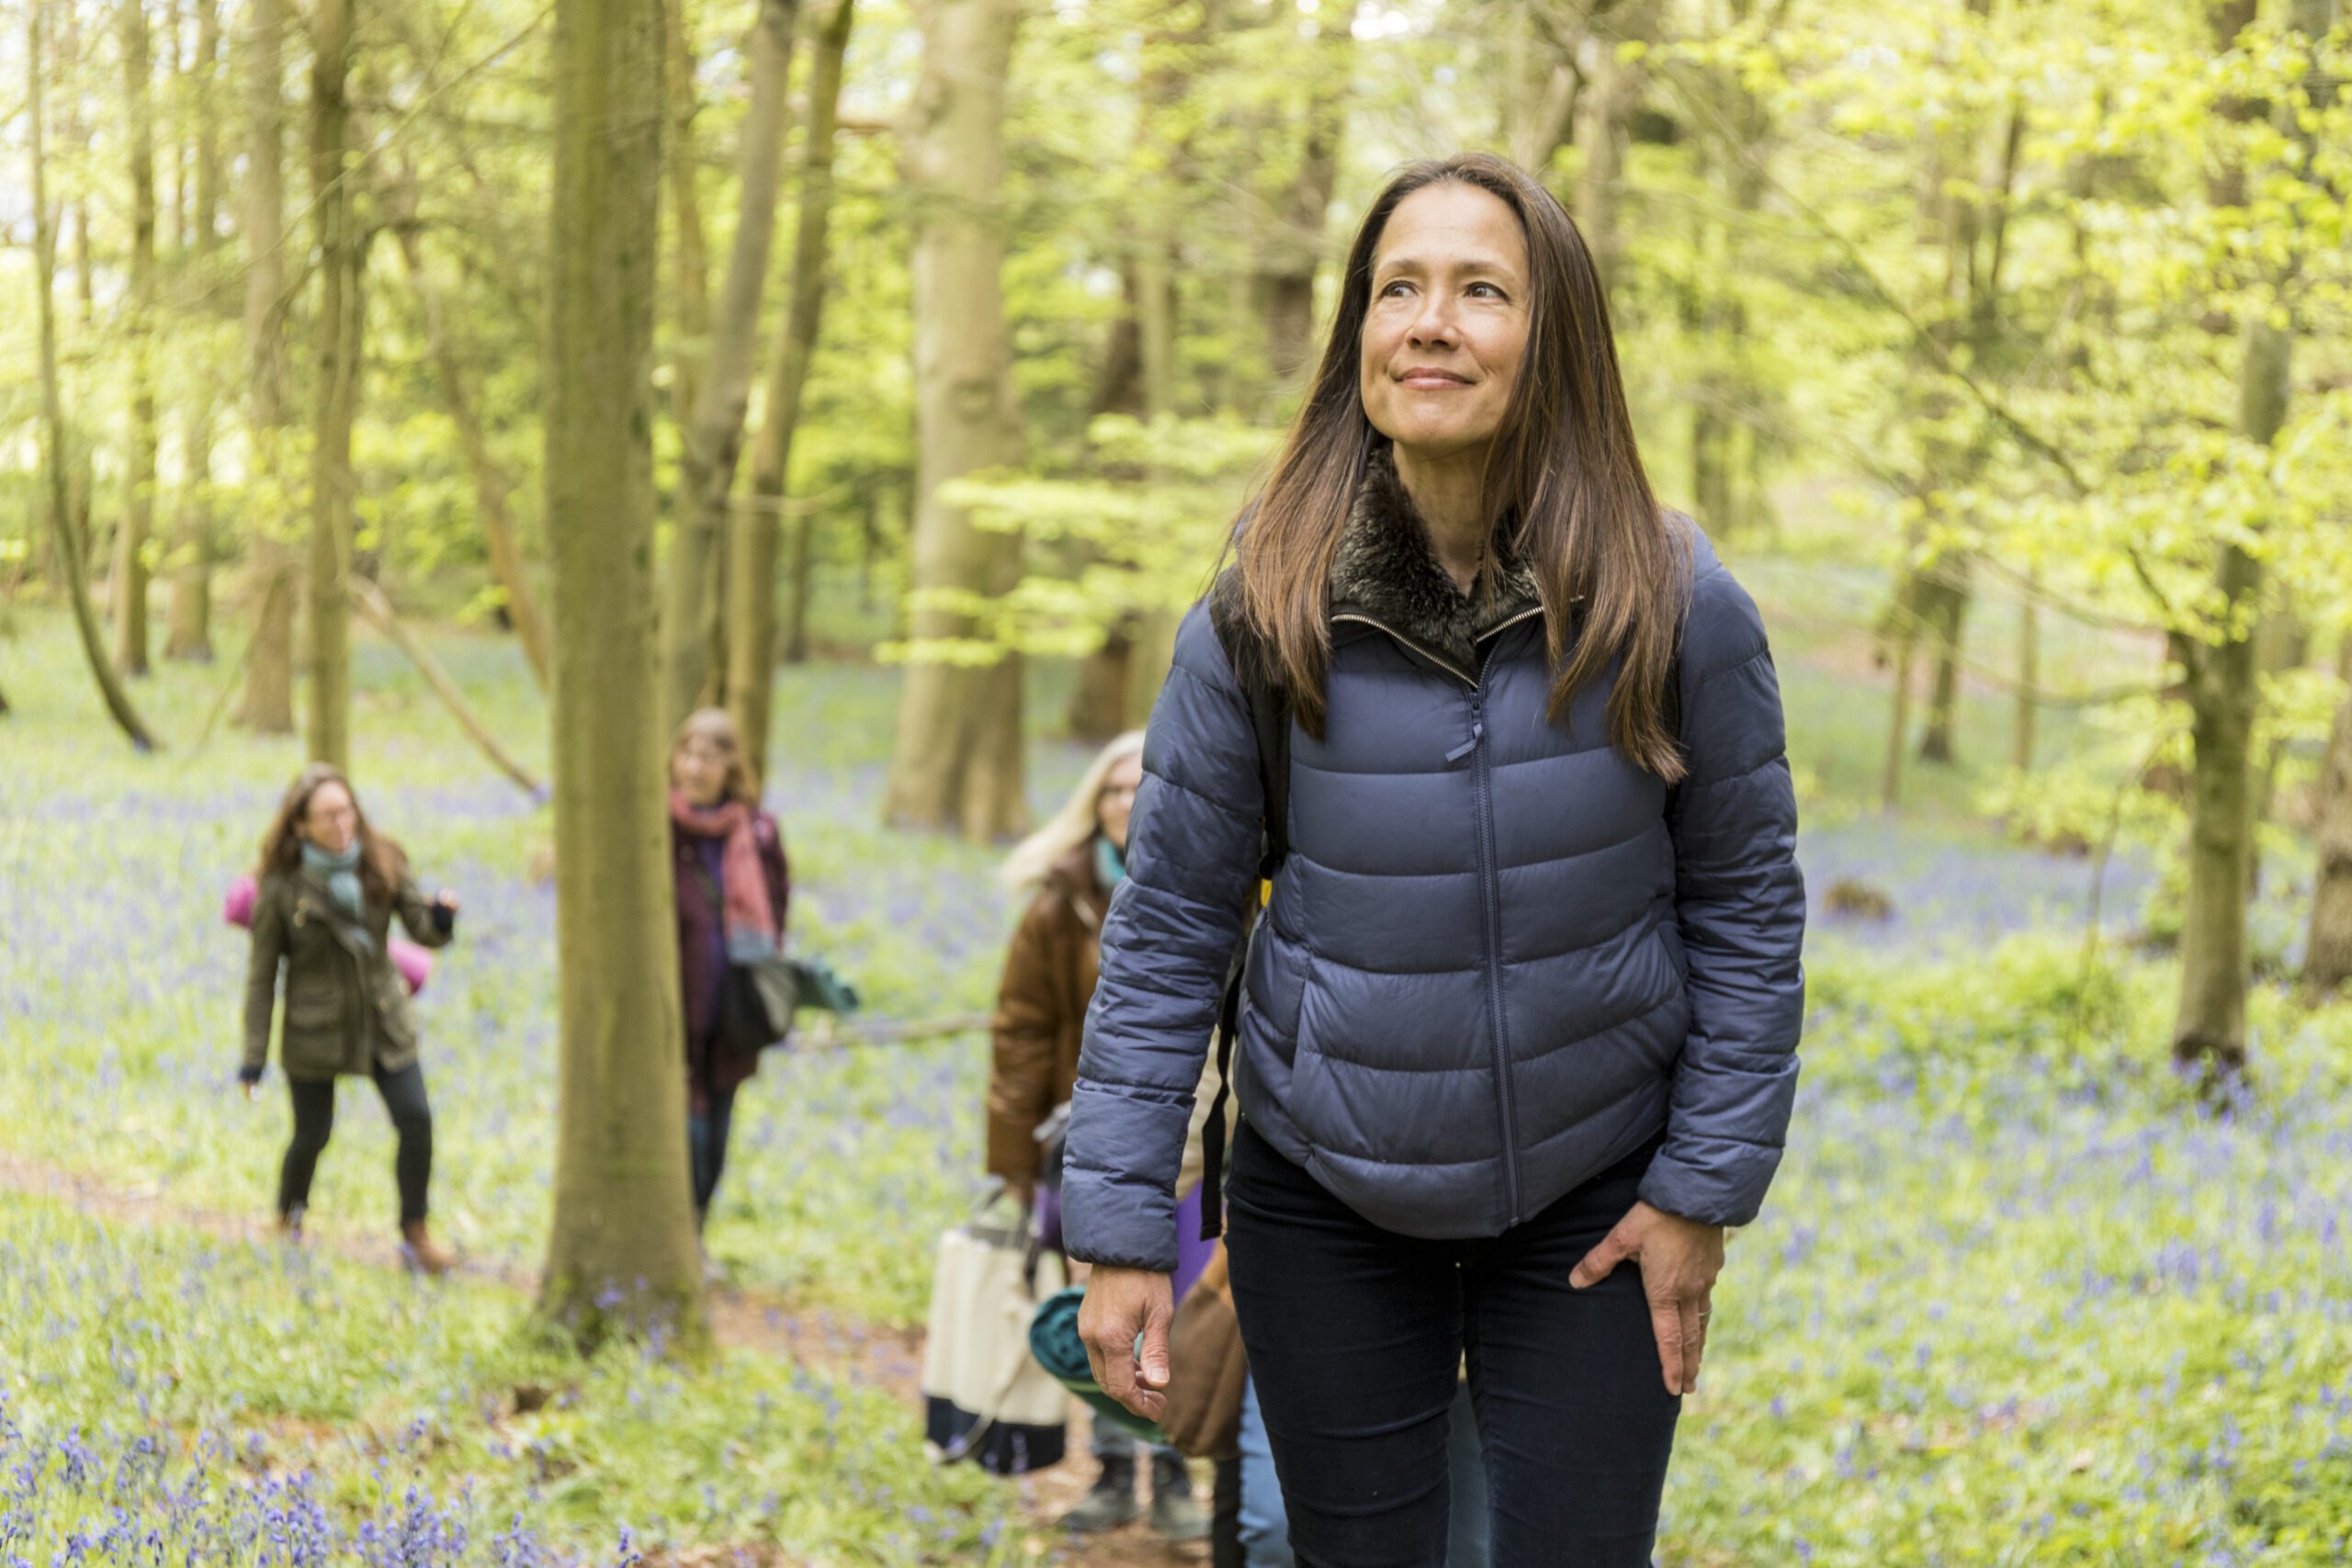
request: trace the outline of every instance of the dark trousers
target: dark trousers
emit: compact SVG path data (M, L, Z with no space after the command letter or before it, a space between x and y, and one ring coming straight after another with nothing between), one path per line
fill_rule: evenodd
M401 1225L424 1221L428 1215L428 1193L433 1156L433 1120L420 1064L389 1074L378 1066L371 1075L399 1137L395 1165ZM281 1215L306 1205L318 1159L331 1139L335 1115L335 1079L288 1080L294 1120L293 1134L282 1164L277 1206Z
M722 1174L731 1129L732 1110L737 1089L714 1086L707 1088L703 1110L689 1109L688 1124L694 1202L698 1221L707 1214Z
M1572 1268L1633 1206L1655 1142L1498 1237L1440 1242L1405 1237L1372 1225L1272 1148L1244 1120L1234 1147L1227 1244L1238 1320L1289 1515L1291 1541L1300 1568L1440 1568L1448 1552L1448 1418L1464 1352L1489 1486L1493 1568L1643 1568L1648 1564L1680 1400L1667 1392L1637 1268L1630 1262L1583 1292L1568 1287Z

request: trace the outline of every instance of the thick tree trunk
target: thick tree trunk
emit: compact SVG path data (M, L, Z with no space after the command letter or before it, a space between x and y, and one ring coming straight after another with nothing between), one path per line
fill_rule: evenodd
M139 750L153 750L158 744L135 710L122 682L107 660L103 635L89 592L84 540L74 525L65 472L67 444L58 364L54 300L55 247L54 220L49 203L43 124L43 51L41 19L44 6L28 6L28 54L29 140L34 223L45 469L52 525L85 654L111 716Z
M665 581L662 624L668 716L673 725L716 692L724 673L711 669L712 649L725 645L714 620L722 611L727 573L722 567L729 504L741 450L773 237L787 113L786 93L798 0L759 0L751 58L751 96L739 151L739 209L707 367L688 426Z
M727 699L757 777L766 777L776 638L776 574L782 505L803 393L822 322L833 189L832 171L838 106L853 17L853 0L836 0L819 34L808 85L809 119L798 172L798 212L786 319L773 363L763 423L754 445L751 498L734 515L728 625ZM806 581L813 515L805 512L797 520L800 578Z
M120 10L126 97L130 114L132 236L130 264L129 324L132 425L123 521L117 534L113 579L117 668L127 676L144 675L150 667L148 541L153 537L157 470L158 423L153 356L157 214L152 36L141 0L123 0Z
M978 468L1019 462L1023 446L1001 292L1005 80L1021 7L1017 0L918 0L924 58L906 141L906 164L917 220L913 259L917 469L911 535L912 636L918 643L987 637L990 629L967 608L999 601L1018 584L1022 548L1018 536L976 529L966 513L938 499L944 482ZM1027 822L1022 726L1022 660L1005 651L984 663L921 656L907 670L884 817L895 824L955 829L974 840L993 840L1020 830Z
M292 681L298 563L279 540L287 523L285 460L282 437L286 423L285 371L282 352L285 298L282 73L287 15L284 0L251 0L243 62L248 141L243 228L245 267L244 329L248 360L246 418L251 447L249 492L261 498L250 558L248 598L257 609L237 721L263 735L293 732Z
M209 490L215 417L211 401L199 396L185 411L186 470L175 532L174 565L165 654L168 659L209 661L212 657L210 628L214 544ZM189 254L208 317L212 307L221 164L215 102L220 41L219 0L198 0L197 54L187 73L197 117L196 167Z
M650 375L655 308L663 89L662 0L557 0L552 50L554 186L544 485L553 571L554 676L550 718L556 825L560 1065L554 1209L538 1310L583 1344L664 1325L695 1344L707 1337L688 1174L682 1030L655 640Z
M2315 830L2317 863L2302 982L2309 992L2329 993L2352 978L2352 635L2339 644L2336 671L2348 688L2335 713L2319 783Z
M349 108L346 93L356 0L318 0L311 17L315 45L311 107L311 162L321 297L315 329L320 367L314 408L309 563L305 608L309 637L305 739L311 758L349 771L349 584L352 516L356 487L350 447L360 367L361 255L348 169Z
M396 228L403 262L416 289L426 321L427 345L452 423L457 429L475 491L478 516L493 575L504 597L506 611L534 678L544 692L549 682L549 660L545 626L522 553L509 502L514 483L491 449L489 439L465 384L458 355L450 341L445 311L426 268L414 224L405 221Z

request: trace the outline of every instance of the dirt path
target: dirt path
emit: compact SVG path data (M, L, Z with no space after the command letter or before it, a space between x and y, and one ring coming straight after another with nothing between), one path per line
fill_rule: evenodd
M710 1291L707 1304L714 1334L722 1345L783 1357L828 1377L884 1390L918 1416L923 1406L919 1383L924 1336L920 1329L872 1325L766 1292L721 1284ZM0 1151L0 1188L55 1200L107 1223L172 1226L237 1243L260 1243L273 1238L269 1221L260 1213L232 1213L185 1204L153 1183L127 1189L110 1187L90 1176ZM1084 1493L1094 1473L1084 1408L1073 1401L1068 1460L1017 1483L1034 1522L1048 1526ZM1095 1568L1164 1568L1207 1562L1205 1545L1171 1547L1139 1524L1069 1544L1065 1561ZM308 1244L348 1261L386 1269L400 1267L391 1247L348 1235L328 1235ZM458 1276L497 1283L526 1295L537 1292L537 1278L532 1269L492 1260L460 1259ZM684 1568L702 1559L691 1551L673 1560ZM1206 1476L1197 1481L1206 1503Z

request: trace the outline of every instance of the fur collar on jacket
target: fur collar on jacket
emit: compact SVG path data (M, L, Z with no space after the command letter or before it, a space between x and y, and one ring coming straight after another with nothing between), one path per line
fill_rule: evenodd
M1397 472L1390 442L1376 439L1340 543L1329 582L1331 613L1358 613L1467 671L1477 666L1476 639L1490 628L1540 603L1532 574L1502 546L1492 590L1482 604L1463 592L1438 560L1426 525Z

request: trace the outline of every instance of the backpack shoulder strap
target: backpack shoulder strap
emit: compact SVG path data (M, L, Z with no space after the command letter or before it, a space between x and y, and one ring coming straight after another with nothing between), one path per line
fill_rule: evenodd
M1292 714L1287 693L1274 678L1261 639L1248 624L1241 606L1238 567L1222 575L1212 591L1210 608L1212 626L1242 689L1253 731L1263 807L1260 880L1271 880L1287 858L1289 752Z

